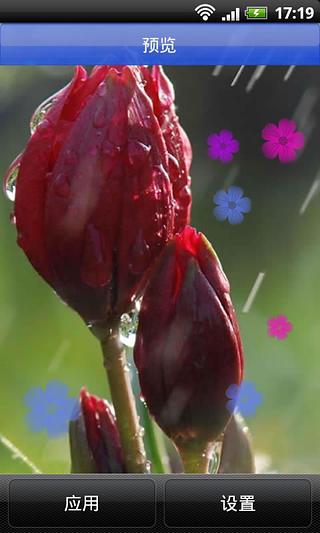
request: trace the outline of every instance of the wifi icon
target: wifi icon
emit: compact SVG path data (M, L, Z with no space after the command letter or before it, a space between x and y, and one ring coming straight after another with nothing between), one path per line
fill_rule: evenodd
M209 4L199 4L195 9L196 13L201 17L204 22L208 21L209 17L216 11L216 8Z

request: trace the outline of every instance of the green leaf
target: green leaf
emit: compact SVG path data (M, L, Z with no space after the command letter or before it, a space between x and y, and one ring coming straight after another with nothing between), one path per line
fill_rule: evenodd
M165 473L169 469L165 466L169 463L162 433L150 416L147 407L143 401L141 401L141 393L138 376L134 364L131 373L131 381L132 387L136 400L138 414L140 418L140 424L144 430L144 441L147 457L151 462L151 471L154 473ZM128 359L132 364L132 351L127 350Z
M21 473L41 474L40 470L24 455L22 451L21 451L8 439L4 435L0 434L0 465L6 465L6 470L10 473L23 474Z

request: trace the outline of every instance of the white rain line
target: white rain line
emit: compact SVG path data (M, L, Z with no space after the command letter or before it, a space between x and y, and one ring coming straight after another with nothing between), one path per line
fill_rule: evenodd
M300 215L303 215L311 202L313 198L320 189L320 170L307 195L307 196L300 209Z
M242 65L239 69L236 75L231 84L231 87L234 87L237 83L245 67L245 65Z
M251 78L250 79L248 84L246 88L246 92L248 93L252 90L254 86L260 78L267 67L266 65L259 65L255 70Z
M29 460L27 456L20 450L8 439L4 436L0 434L0 443L7 448L10 453L11 453L13 458L21 461L31 469L33 474L41 474L41 471L37 468L33 462Z
M226 177L224 184L224 188L227 189L234 183L239 173L240 169L238 165L233 166Z
M260 288L263 281L265 277L266 273L260 272L251 290L247 300L244 306L242 311L243 313L247 313L249 312L256 297L257 293Z
M317 126L316 120L311 117L310 116L308 124L303 127L300 127L301 131L303 131L305 139L305 146L308 143L316 126ZM302 153L301 151L298 156L299 157L301 157Z
M215 67L212 73L212 76L217 77L219 76L223 68L223 66L221 65L219 65Z
M284 81L287 82L290 78L296 67L296 65L292 65L287 71L284 77Z
M298 125L300 129L305 128L308 126L312 112L319 98L318 92L317 88L313 87L309 87L304 93L301 98L294 112L293 119Z
M68 340L64 340L60 345L57 350L55 354L51 360L48 367L48 372L51 373L57 370L60 366L64 358L65 357L70 346L70 341Z

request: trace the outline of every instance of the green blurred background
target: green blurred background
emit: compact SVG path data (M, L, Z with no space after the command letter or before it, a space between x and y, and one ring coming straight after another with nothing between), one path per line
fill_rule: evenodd
M230 85L239 67L224 67L218 77L213 76L213 67L173 67L165 69L175 86L180 119L192 142L194 153L193 176L193 225L206 234L216 249L231 283L233 300L238 314L246 356L245 379L254 383L265 400L248 422L252 432L259 470L286 472L320 472L319 440L320 432L319 396L320 390L320 338L319 315L320 283L320 224L319 193L315 196L302 216L300 209L320 170L320 67L298 67L286 83L283 79L288 67L268 67L250 93L245 89L256 67L246 67L235 88ZM8 220L13 205L2 195L0 201L0 431L20 449L45 473L69 472L68 436L49 439L46 433L32 433L26 426L24 396L32 386L45 386L48 381L57 380L68 384L71 396L77 396L81 387L85 384L91 393L106 397L108 392L98 344L77 315L60 302L53 292L36 274L16 244L15 228ZM0 67L0 170L1 175L24 146L29 134L29 120L36 106L69 81L72 74L71 67ZM286 165L266 160L261 152L261 131L268 122L277 122L282 118L295 118L307 141L304 151L294 164ZM241 225L232 226L227 222L218 222L213 215L213 196L218 190L227 188L232 182L241 187L252 202L252 210ZM228 166L208 159L207 136L222 129L230 129L241 142L241 151ZM285 314L293 325L293 332L283 341L268 337L267 319L279 314ZM265 273L265 278L249 313L241 312L259 272ZM0 472L15 472L10 454L0 453Z

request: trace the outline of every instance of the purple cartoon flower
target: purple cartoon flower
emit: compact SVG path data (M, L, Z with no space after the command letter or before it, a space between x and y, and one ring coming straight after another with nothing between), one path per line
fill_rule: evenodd
M227 191L221 190L217 192L214 196L213 200L218 206L214 208L213 212L216 218L220 221L228 220L230 224L237 224L241 223L244 219L243 213L248 213L251 209L251 202L249 198L243 196L243 191L240 187L232 186Z
M209 157L214 160L220 159L219 160L224 163L228 163L232 161L235 153L239 152L240 146L239 141L233 138L233 133L228 130L223 130L218 134L213 134L208 137L209 153Z
M276 338L280 340L284 340L292 330L293 328L292 324L288 321L287 317L283 315L278 315L280 316L272 317L268 322L268 335Z
M278 126L274 124L270 123L266 125L262 132L263 139L267 141L263 146L262 150L266 158L271 159L279 158L280 162L285 163L289 163L295 161L297 157L297 150L302 149L305 144L304 133L295 130L297 127L294 121L286 119L279 120Z

